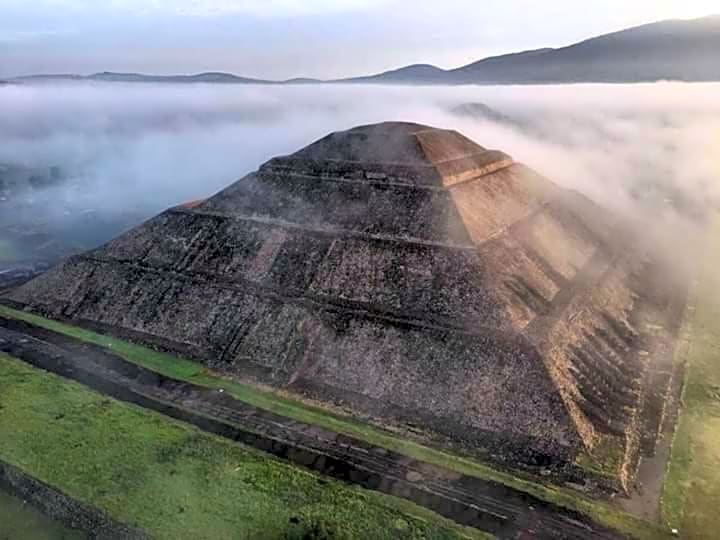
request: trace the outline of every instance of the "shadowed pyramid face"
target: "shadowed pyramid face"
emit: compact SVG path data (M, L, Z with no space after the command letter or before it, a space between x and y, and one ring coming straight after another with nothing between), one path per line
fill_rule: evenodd
M411 422L425 426L435 437L491 450L567 461L583 445L590 445L597 430L624 432L630 421L626 414L597 405L612 395L610 384L580 385L577 349L588 349L588 336L607 335L591 345L624 362L615 321L624 320L633 306L625 254L606 247L611 228L607 215L585 198L561 189L498 151L489 151L456 132L407 123L384 123L332 134L290 156L276 158L203 203L171 209L98 250L73 259L12 294L12 300L40 311L103 325L111 331L183 351L213 367L331 403L340 402L384 422ZM612 382L622 389L636 374L630 365L626 382Z

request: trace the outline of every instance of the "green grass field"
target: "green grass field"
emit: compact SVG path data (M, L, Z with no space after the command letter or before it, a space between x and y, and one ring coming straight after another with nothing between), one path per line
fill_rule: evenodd
M0 458L85 503L101 508L118 521L144 529L154 538L171 540L184 539L301 538L308 527L331 532L328 538L431 539L488 538L484 533L457 525L411 503L330 480L286 464L248 448L217 438L149 411L109 399L78 384L34 368L5 355L0 355Z
M666 529L623 512L610 504L585 498L573 491L547 484L541 484L491 467L479 462L447 453L398 437L369 425L336 415L323 409L315 408L280 395L226 379L210 372L198 363L159 352L128 342L3 306L0 306L0 315L19 319L111 350L129 361L173 378L213 388L221 388L238 399L254 406L291 418L352 436L416 459L442 466L460 473L498 482L567 508L582 512L600 523L640 540L656 540L669 537Z
M678 529L682 538L716 540L720 535L720 277L720 218L718 218L707 242L702 270L695 291L694 310L687 319L683 337L684 345L679 351L680 360L687 363L681 413L673 444L671 460L666 479L662 503L663 519L672 527Z

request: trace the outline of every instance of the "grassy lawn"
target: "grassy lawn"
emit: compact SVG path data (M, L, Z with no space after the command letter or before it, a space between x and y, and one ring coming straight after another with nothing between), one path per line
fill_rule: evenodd
M154 538L171 540L184 539L300 538L309 526L331 530L332 538L429 539L487 538L486 534L457 525L411 503L325 479L242 446L198 431L149 411L109 399L78 384L34 368L5 355L0 355L0 458L85 503L101 508L118 521L144 529Z
M678 529L682 538L714 540L720 536L720 425L720 218L717 218L709 236L701 273L697 286L694 310L685 325L684 346L680 351L680 359L687 362L686 378L683 394L681 414L673 444L671 461L666 480L662 503L663 518L671 526Z
M372 444L392 450L412 458L435 464L465 474L502 483L558 505L584 513L598 522L640 540L658 540L669 536L666 529L627 514L609 504L587 499L570 490L531 481L493 468L473 460L453 455L400 438L369 425L360 423L348 418L335 415L328 411L312 407L273 392L228 380L212 373L198 363L159 352L127 342L0 305L0 315L19 319L78 339L105 347L129 361L173 378L213 388L221 388L238 399L255 406L299 421L316 425L367 441Z

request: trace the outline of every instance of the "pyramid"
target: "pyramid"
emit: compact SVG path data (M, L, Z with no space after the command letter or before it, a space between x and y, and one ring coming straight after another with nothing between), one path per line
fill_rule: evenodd
M484 453L515 462L533 464L569 463L606 433L622 439L628 456L636 446L644 364L632 345L636 335L627 322L637 304L632 282L638 266L630 246L611 241L618 225L610 214L576 192L563 189L501 152L485 149L457 132L408 123L384 123L333 133L290 156L275 158L209 199L170 209L98 249L73 258L10 294L9 300L25 308L182 353L233 376L337 406L381 425L413 426L434 444Z

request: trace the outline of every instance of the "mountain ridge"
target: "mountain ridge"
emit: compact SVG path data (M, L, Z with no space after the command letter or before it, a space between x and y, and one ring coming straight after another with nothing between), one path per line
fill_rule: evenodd
M85 76L76 74L32 75L10 79L15 81L36 82L59 80L84 80L110 82L269 84L324 84L333 83L462 85L467 84L542 84L565 83L629 83L671 80L690 82L720 81L720 64L717 53L720 48L720 14L690 20L674 19L650 23L597 36L564 47L554 48L542 48L488 57L453 69L445 69L426 63L413 64L375 74L328 80L300 77L283 80L272 80L241 76L224 72L211 72L175 75L152 75L106 71Z

